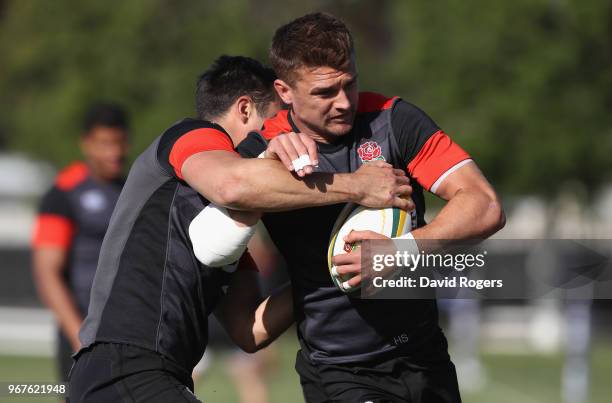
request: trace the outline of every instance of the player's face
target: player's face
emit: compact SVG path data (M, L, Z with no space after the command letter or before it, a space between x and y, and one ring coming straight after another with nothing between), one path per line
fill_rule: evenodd
M99 126L95 126L82 140L82 150L89 164L96 175L106 180L112 180L121 176L123 172L123 168L128 148L127 139L127 133L123 129L111 127Z
M330 67L300 68L297 73L297 78L289 90L290 99L284 101L291 104L294 119L299 128L309 130L316 140L333 141L335 137L346 135L352 128L354 121L358 100L357 71L353 60L347 71L339 70Z

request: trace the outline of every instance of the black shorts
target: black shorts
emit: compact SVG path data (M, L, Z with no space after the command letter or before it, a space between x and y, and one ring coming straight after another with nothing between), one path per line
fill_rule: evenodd
M305 402L310 403L330 402L339 403L391 403L399 402L422 403L461 403L455 368L449 358L424 364L418 364L408 357L398 357L371 364L313 364L298 350L296 361L296 370L299 374Z
M77 354L70 376L69 403L146 402L156 403L193 402L200 402L193 393L193 382L191 378L191 374L159 354L152 351L125 344L105 343L97 343Z

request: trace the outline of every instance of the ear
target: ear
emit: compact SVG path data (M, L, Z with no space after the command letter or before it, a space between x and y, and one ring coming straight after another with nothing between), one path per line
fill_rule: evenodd
M236 102L236 105L240 119L243 124L247 123L250 117L253 112L253 104L250 98L246 96L240 96Z
M292 89L290 85L284 81L280 79L276 79L274 82L274 87L279 97L285 105L292 105Z

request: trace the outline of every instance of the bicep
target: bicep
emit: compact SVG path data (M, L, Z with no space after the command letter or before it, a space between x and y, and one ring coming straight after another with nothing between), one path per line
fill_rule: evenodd
M460 166L441 179L435 190L435 194L445 200L449 200L461 190L473 190L485 193L494 198L495 193L492 187L486 179L474 161L470 160L465 160Z
M254 315L255 309L261 300L261 293L259 285L258 272L249 270L237 270L232 276L226 293L215 311L215 315L231 337L234 331L246 331L240 326L248 326L249 321L244 318Z
M423 188L433 193L438 194L437 188L442 181L455 170L459 168L470 160L470 156L443 131L438 126L426 113L414 105L401 100L395 106L392 113L392 126L394 134L408 172L413 180L417 181Z
M60 250L65 252L71 246L76 227L70 201L67 195L62 191L54 186L42 199L39 210L35 220L32 236L32 248L35 250L42 248L46 248Z
M65 249L51 246L46 246L44 247L35 247L32 253L32 257L34 270L37 276L52 274L59 274L64 271L67 258L67 252Z
M232 183L232 173L237 164L241 163L241 159L237 153L231 151L219 150L199 152L190 156L182 163L181 172L182 178L193 188L199 193L209 200L214 201L223 201L222 195L235 184ZM218 203L222 205L225 203Z

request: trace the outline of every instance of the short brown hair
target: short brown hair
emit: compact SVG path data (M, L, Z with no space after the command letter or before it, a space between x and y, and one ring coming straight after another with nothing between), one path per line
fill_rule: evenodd
M303 67L315 67L326 66L341 70L348 70L354 51L352 36L344 22L328 13L317 12L308 14L294 20L277 29L273 38L270 54L271 64L279 78L289 83L294 83L296 69Z
M232 56L222 55L199 77L196 88L196 111L199 119L212 120L225 114L229 108L240 96L247 95L252 99L260 116L264 116L269 104L276 100L276 94L274 90L273 83L276 77L272 69L251 58L242 56Z

